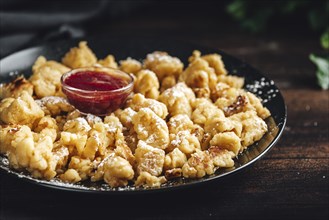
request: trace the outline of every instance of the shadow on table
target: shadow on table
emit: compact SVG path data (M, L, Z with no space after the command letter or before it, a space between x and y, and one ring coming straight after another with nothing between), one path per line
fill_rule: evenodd
M0 219L84 219L88 218L93 219L97 217L108 217L112 219L179 219L191 217L193 219L198 219L213 215L221 210L231 200L237 199L237 195L239 184L246 174L240 173L243 175L235 175L220 181L213 181L202 184L176 190L164 191L148 193L118 194L99 194L75 192L52 189L36 185L23 181L18 181L10 176L1 174L2 183L4 183L1 187L1 206ZM11 191L6 190L6 185L9 186Z

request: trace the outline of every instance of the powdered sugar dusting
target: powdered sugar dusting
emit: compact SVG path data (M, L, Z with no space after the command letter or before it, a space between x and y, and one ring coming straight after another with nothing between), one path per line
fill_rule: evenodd
M274 82L273 80L267 81L265 77L263 77L258 80L253 81L253 84L247 84L245 87L247 90L251 92L262 99L262 103L266 103L270 101L278 95L279 90L274 87Z

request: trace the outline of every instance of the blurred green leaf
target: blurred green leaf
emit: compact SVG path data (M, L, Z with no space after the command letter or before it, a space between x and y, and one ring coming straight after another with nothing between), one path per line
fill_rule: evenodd
M230 4L227 7L227 12L233 16L234 16L235 19L240 20L244 18L245 18L246 14L246 6L245 2L240 0L235 0L237 1L234 1Z
M313 54L310 54L310 60L317 66L317 70L316 74L319 86L323 89L326 90L329 88L329 56L317 56Z
M282 3L286 3L282 5L282 10L281 8L282 13L286 14L290 14L294 12L300 7L305 6L308 2L308 0L288 0L290 1L286 1Z
M253 32L259 32L264 30L267 24L269 19L275 11L275 7L267 7L267 4L262 3L264 4L257 5L252 3L254 1L238 0L234 0L229 5L228 4L226 9L229 14L235 19L239 21L241 26L247 30Z
M322 47L328 50L329 48L329 28L327 28L323 34L321 36L321 43Z
M329 12L329 1L327 0L322 0L318 2L315 2L319 4L311 5L313 4L308 5L309 14L308 15L310 25L313 30L322 30L322 31L328 28Z
M259 32L264 30L271 16L274 12L272 9L268 8L257 12L251 17L247 19L246 19L242 22L242 26L252 32Z

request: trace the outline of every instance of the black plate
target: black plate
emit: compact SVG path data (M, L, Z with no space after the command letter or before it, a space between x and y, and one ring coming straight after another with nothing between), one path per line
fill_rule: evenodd
M262 138L261 140L251 146L245 151L239 155L235 162L235 167L228 169L219 169L213 175L205 177L201 179L186 179L182 178L174 181L169 182L159 188L147 189L130 186L112 189L102 182L95 183L87 182L76 184L68 184L55 180L50 181L33 179L28 173L18 172L9 168L8 161L4 156L0 156L0 170L19 178L44 186L73 191L110 193L137 192L149 192L173 189L199 184L212 180L222 178L234 173L250 165L259 159L269 151L278 140L284 128L286 121L286 107L282 96L279 90L275 85L273 81L269 79L256 69L245 63L221 51L197 45L181 42L164 41L148 39L117 39L101 37L86 39L90 48L94 51L98 58L102 58L110 53L114 55L117 61L129 57L141 60L145 58L146 54L158 50L166 51L171 55L178 57L186 64L189 57L195 49L200 50L202 54L213 53L217 53L221 54L226 67L231 74L245 77L245 89L255 94L263 99L263 103L270 111L272 116L266 120L269 130ZM0 82L4 82L9 81L12 77L22 73L28 77L31 72L31 67L38 56L42 55L49 59L60 61L61 57L72 47L77 46L79 39L62 42L58 42L28 49L15 53L5 58L0 61Z

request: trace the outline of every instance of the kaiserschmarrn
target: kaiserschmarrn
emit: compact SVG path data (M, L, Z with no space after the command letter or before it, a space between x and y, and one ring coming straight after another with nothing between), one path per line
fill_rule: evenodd
M143 62L130 57L116 62L114 55L110 54L102 59L98 59L93 51L88 47L87 42L80 42L78 46L73 48L65 54L61 61L47 60L41 55L32 67L32 75L28 78L21 76L15 80L0 87L0 123L1 127L0 140L0 153L8 158L10 167L19 171L29 172L34 178L50 180L55 179L70 183L77 183L81 181L103 181L111 187L123 187L129 184L138 187L158 187L166 182L176 178L201 178L215 173L217 169L233 167L235 158L251 145L261 139L268 129L264 120L271 115L269 111L257 96L243 89L244 79L237 76L229 75L221 56L217 54L208 54L202 55L200 51L192 51L187 66L178 58L171 55L164 51L156 51L145 55ZM106 116L99 116L82 114L69 103L61 89L60 78L64 73L76 68L93 66L97 65L119 69L134 75L135 79L133 92L126 102L124 107Z

